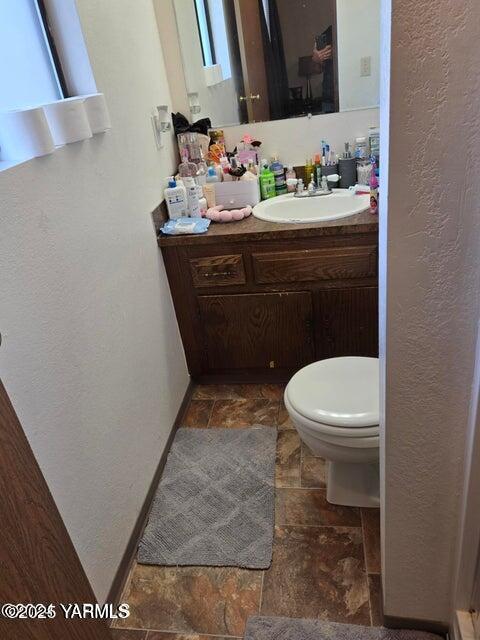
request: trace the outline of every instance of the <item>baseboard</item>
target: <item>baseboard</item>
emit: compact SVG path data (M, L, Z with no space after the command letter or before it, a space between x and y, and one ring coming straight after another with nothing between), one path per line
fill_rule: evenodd
M422 631L426 631L444 636L448 635L449 628L447 624L441 622L410 618L399 617L386 615L384 613L383 625L388 628L399 629L410 629Z
M193 393L193 383L190 381L175 420L173 424L164 450L152 480L146 496L116 573L107 597L106 602L115 605L119 604L124 587L132 565L136 555L137 549L147 521L155 494L166 463L167 456L174 438L176 432L180 425Z

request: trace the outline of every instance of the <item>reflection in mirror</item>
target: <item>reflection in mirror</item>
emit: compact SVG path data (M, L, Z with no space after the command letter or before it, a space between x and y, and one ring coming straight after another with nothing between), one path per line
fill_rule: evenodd
M214 127L272 120L378 106L379 90L379 24L380 0L173 0L183 63L185 82L192 118L210 117Z

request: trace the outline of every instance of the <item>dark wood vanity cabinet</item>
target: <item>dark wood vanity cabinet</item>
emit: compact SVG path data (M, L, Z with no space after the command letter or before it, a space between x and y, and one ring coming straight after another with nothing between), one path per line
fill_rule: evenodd
M239 239L234 241L226 235L214 243L159 240L161 245L189 370L194 379L207 381L265 381L285 380L301 367L318 359L346 355L376 356L378 352L377 251L377 233L358 233L353 234L309 236L283 239L277 235L271 241L267 233L259 239Z

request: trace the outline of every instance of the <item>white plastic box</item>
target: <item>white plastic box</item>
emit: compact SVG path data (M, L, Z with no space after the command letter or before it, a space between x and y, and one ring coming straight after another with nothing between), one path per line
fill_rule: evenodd
M214 183L215 189L215 199L216 205L222 205L227 209L240 209L249 205L253 207L260 202L260 193L258 180L239 180L235 181L220 182Z

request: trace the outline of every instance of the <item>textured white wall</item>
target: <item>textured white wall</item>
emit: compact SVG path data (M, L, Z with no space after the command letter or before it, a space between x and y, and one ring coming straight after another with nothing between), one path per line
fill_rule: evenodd
M479 307L480 275L479 249L480 243L480 162L478 152L480 141L480 49L477 44L480 27L480 5L477 0L463 2L419 0L393 1L392 26L390 107L383 99L382 125L390 124L390 134L382 142L384 159L389 146L389 177L382 187L380 215L382 246L380 283L388 288L381 302L381 349L385 389L382 447L384 481L383 558L385 614L448 623L451 612L455 552L464 466L464 452L474 364L476 329Z
M0 327L3 337L0 353L1 375L99 600L107 593L157 465L188 382L186 366L165 274L149 212L161 201L163 178L173 170L173 141L169 140L161 152L155 148L149 112L154 105L171 103L151 0L136 0L134 10L130 1L76 0L99 91L105 92L114 128L106 134L60 149L54 154L0 173L0 272L1 304Z

